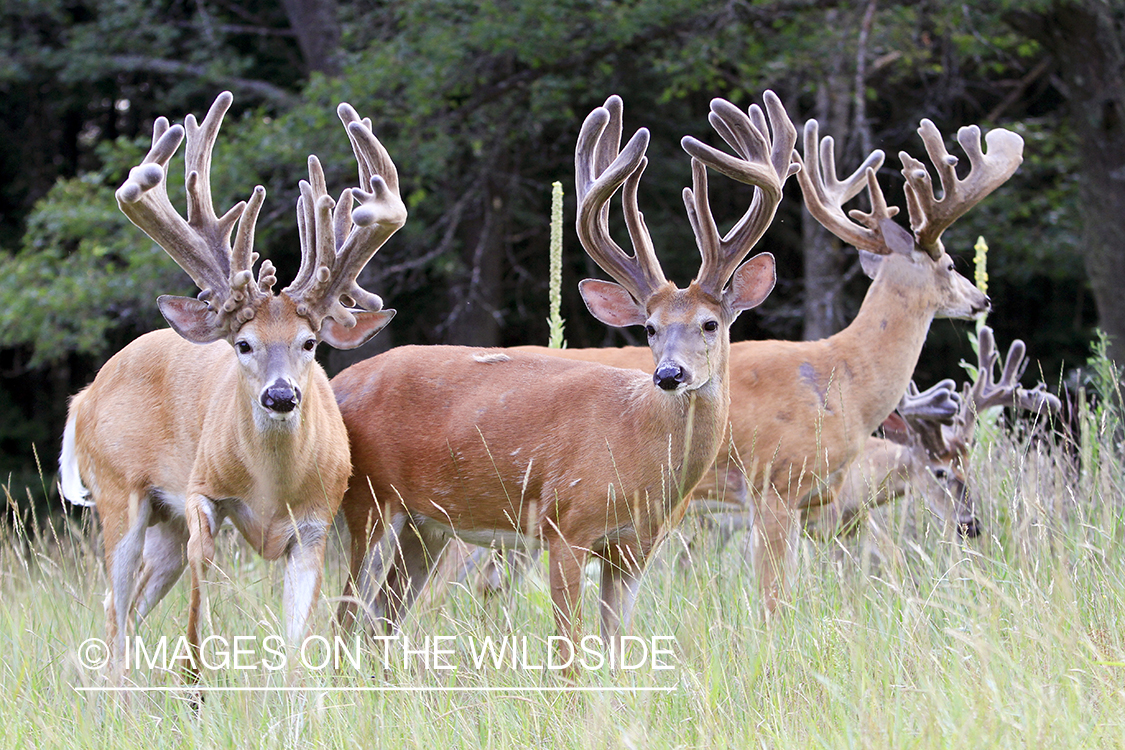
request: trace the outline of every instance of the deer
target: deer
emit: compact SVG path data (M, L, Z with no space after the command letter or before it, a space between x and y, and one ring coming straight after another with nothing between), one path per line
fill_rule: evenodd
M1027 366L1025 343L1019 339L1012 340L999 379L994 379L999 357L992 328L983 326L978 337L978 361L974 377L965 383L959 400L944 395L955 386L953 380L944 380L921 394L912 380L896 412L884 424L887 438L871 437L861 457L854 463L835 501L811 510L805 519L805 530L821 537L854 530L866 509L894 501L912 487L920 490L933 516L951 525L962 538L974 538L981 533L974 496L968 489L969 454L975 442L977 419L994 407L1028 412L1038 418L1061 412L1061 402L1041 380L1030 390L1019 385Z
M696 487L695 497L732 502L753 511L750 557L767 620L785 603L796 568L796 551L802 513L836 496L851 464L862 452L869 437L896 407L907 388L933 318L975 319L990 311L990 299L956 270L940 236L954 222L1010 178L1022 161L1023 139L1017 134L999 127L985 136L986 153L981 147L981 131L976 125L959 128L957 139L970 161L970 172L962 179L956 173L957 158L946 150L940 131L929 119L922 119L918 132L940 179L942 196L937 198L930 173L922 161L900 151L911 231L894 221L900 208L888 205L876 176L885 159L882 150L874 150L853 174L841 181L837 177L832 137L820 139L818 122L811 118L804 125L802 168L796 174L810 216L859 253L862 269L872 282L855 319L842 332L818 341L761 340L734 342L730 346L731 410L725 450ZM643 347L596 349L525 348L548 355L642 370L649 368ZM844 205L866 189L872 210L844 212Z
M581 627L581 595L585 564L591 556L601 559L600 624L607 644L628 629L644 565L667 528L682 517L684 499L716 459L729 410L729 327L741 312L761 304L776 283L774 257L766 252L742 262L773 220L786 179L799 168L792 159L797 135L775 94L764 93L765 112L755 104L746 112L719 98L711 102L709 121L735 153L727 154L686 135L680 144L691 157L692 184L682 195L702 260L696 278L684 289L665 279L638 204L638 186L647 162L648 130L641 127L621 150L623 103L616 95L588 114L576 144L577 232L584 250L615 282L586 278L578 287L591 314L606 325L645 327L652 374L512 350L440 346L396 348L347 368L332 379L353 452L354 471L341 507L351 536L351 567L336 619L344 627L355 627L361 603L365 626L395 632L451 537L477 545L546 550L559 656L568 665ZM721 238L708 204L708 167L755 188L751 205L738 223ZM609 200L623 186L622 207L634 253L629 256L609 235Z
M266 194L262 186L219 218L214 209L210 186L211 157L221 123L234 98L223 91L200 124L190 113L182 126L160 117L155 122L151 149L115 194L125 215L175 260L201 290L197 298L161 295L157 305L171 328L144 334L109 359L89 386L71 399L60 459L61 491L72 503L94 506L101 523L107 576L106 626L113 670L121 674L127 630L145 618L190 566L191 580L187 627L190 656L182 666L189 677L199 679L199 622L203 584L215 557L215 534L228 518L254 550L270 561L286 557L283 598L285 629L290 645L301 642L318 599L327 537L352 472L347 434L326 374L314 358L319 342L344 350L362 345L394 317L378 296L360 287L355 279L374 254L406 221L396 168L366 120L345 102L337 108L359 164L359 186L345 189L337 202L328 195L323 169L315 156L308 157L309 181L301 181L297 215L302 257L294 282L275 295L276 269L267 258L253 276L255 224ZM168 164L186 136L187 220L172 206L166 190Z

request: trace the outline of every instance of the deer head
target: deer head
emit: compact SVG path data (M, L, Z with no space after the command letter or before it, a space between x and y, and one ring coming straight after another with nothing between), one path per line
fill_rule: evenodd
M252 269L259 255L253 251L255 223L266 192L258 185L248 201L239 202L219 218L213 206L210 185L211 156L221 123L234 98L227 91L219 95L201 124L189 113L183 125L170 126L166 117L156 119L151 150L115 194L122 211L186 271L201 290L197 298L161 296L158 305L171 327L185 339L202 345L224 339L235 349L243 389L255 405L254 414L274 422L294 422L319 341L341 349L357 347L375 335L392 318L394 310L383 310L381 298L360 288L355 278L380 246L405 222L406 211L398 193L397 171L385 150L372 133L370 120L361 120L348 103L337 109L359 163L359 186L344 190L338 202L328 196L323 171L315 156L309 158L309 182L302 181L297 210L303 261L295 281L276 296L271 289L277 280L273 263L264 259L255 280ZM187 135L186 163L187 221L172 207L166 191L167 165ZM233 246L230 241L236 222L238 229Z
M686 289L679 289L664 277L637 202L637 188L647 161L648 130L641 128L620 151L623 106L619 97L613 96L588 116L582 127L576 151L579 238L589 254L617 283L588 279L579 284L582 296L593 316L610 326L644 325L656 365L652 380L663 390L673 392L693 391L717 380L729 350L729 326L742 311L758 305L772 290L776 276L773 256L765 252L739 265L768 227L781 199L783 182L800 168L791 160L797 135L779 99L770 91L764 97L773 134L760 107L753 105L746 114L725 100L713 99L709 120L736 155L725 154L687 135L681 145L692 157L693 188L684 188L683 198L703 261L698 275ZM707 166L758 189L747 212L725 237L720 238L708 202ZM608 234L609 199L624 184L623 210L635 255L628 256Z
M969 281L956 272L940 238L945 229L1013 175L1022 160L1023 138L1009 130L995 129L987 134L988 154L982 151L978 126L961 127L956 138L969 157L971 168L965 179L958 179L955 169L958 159L948 153L933 122L924 119L918 130L941 181L943 196L936 199L930 174L923 163L900 151L912 234L893 220L900 210L887 204L875 175L883 160L883 151L875 150L858 170L842 182L836 179L833 142L830 136L819 141L817 121L808 120L804 133L805 168L798 176L809 212L832 233L859 250L863 269L873 280L882 273L895 276L907 285L928 292L912 301L932 309L935 317L972 318L988 310L990 300ZM870 213L852 209L846 217L842 205L858 194L866 186L871 204Z

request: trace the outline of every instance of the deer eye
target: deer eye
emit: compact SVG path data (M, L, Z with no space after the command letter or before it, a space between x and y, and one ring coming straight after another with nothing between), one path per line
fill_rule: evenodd
M702 326L704 331L709 332L713 332L717 330L718 326L718 322L714 320L708 320Z
M253 350L252 346L248 342L244 340L236 341L235 347L239 354L250 354Z
M648 336L652 337L656 335L656 329L651 323L646 325L645 329Z
M316 345L316 339L310 338L304 342L303 347L305 351L311 351L315 349Z
M944 468L938 467L933 469L933 474L936 479L942 480L946 478L948 474L947 470Z

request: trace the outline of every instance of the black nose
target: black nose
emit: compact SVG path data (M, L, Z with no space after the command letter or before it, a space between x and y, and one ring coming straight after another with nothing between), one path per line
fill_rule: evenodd
M262 394L260 398L261 405L265 408L280 413L287 413L293 411L298 405L300 401L300 390L285 382L279 380L269 386Z
M662 364L653 374L654 383L663 390L674 390L685 381L685 372L680 366L673 364Z
M959 525L959 531L962 538L977 538L981 533L979 522L975 518L965 523Z

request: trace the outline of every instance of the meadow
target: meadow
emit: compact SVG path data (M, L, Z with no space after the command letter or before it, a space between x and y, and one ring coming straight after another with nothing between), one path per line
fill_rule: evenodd
M415 609L405 627L414 655L368 643L361 663L320 666L328 651L312 649L294 677L263 667L261 643L278 629L283 570L264 562L228 527L220 535L205 631L252 647L223 665L216 645L198 710L174 670L144 664L130 674L135 685L153 689L122 696L89 689L106 686L103 674L88 665L87 639L103 637L105 579L93 514L39 516L26 509L11 516L0 541L0 747L629 747L1125 747L1125 654L1120 623L1125 622L1121 426L1114 409L1084 411L1081 431L1068 447L1055 430L985 430L972 455L972 482L984 535L960 542L913 497L872 512L858 535L828 543L802 540L799 580L784 616L764 623L738 536L723 549L690 518L669 536L642 582L632 633L646 646L667 650L640 665L635 642L627 669L581 668L571 682L544 666L553 619L541 565L508 593L485 597L471 585L450 585ZM162 635L174 640L184 632L187 587L183 580L136 633L151 647ZM332 639L331 619L343 574L342 545L333 544L315 634ZM527 657L475 664L476 652L487 637L528 643ZM596 633L595 585L587 586L585 632ZM9 504L19 506L19 494L8 486Z

